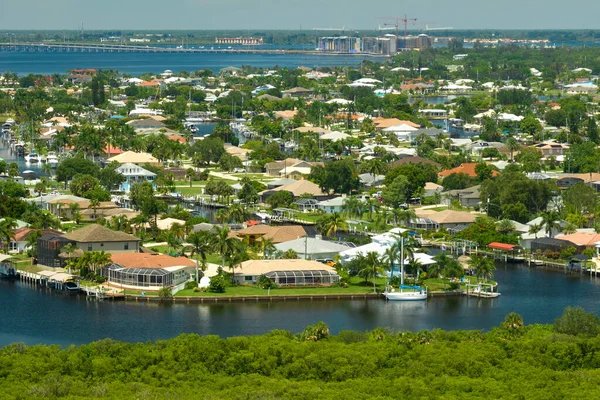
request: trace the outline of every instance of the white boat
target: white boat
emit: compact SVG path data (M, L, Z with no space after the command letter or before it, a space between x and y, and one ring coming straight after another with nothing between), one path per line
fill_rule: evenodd
M46 163L52 166L54 166L58 165L59 161L57 155L53 154L48 154L48 155L46 158Z
M428 295L427 289L419 288L421 290L409 291L404 291L402 288L400 292L391 291L383 293L387 300L394 301L417 301L426 300Z
M39 156L35 153L34 154L33 152L28 155L24 157L25 161L28 163L39 163L40 161L40 160Z
M493 286L489 285L490 289L489 291L485 290L485 287L481 284L480 284L472 290L468 291L468 295L475 297L484 298L496 298L498 297L502 294L498 292L493 292ZM488 286L487 284L484 285Z
M400 236L400 259L401 269L400 274L401 284L398 292L391 288L391 285L387 284L386 291L382 294L390 301L420 301L427 300L428 295L427 290L428 289L417 286L404 286L404 237ZM393 262L390 274L390 282L393 275Z

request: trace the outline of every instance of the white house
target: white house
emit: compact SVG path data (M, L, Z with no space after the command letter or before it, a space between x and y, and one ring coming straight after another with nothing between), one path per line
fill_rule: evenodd
M126 193L130 192L132 186L137 183L149 182L153 183L157 176L156 174L143 168L131 163L124 163L115 170L121 173L125 177L125 181L120 186L119 190Z
M322 201L317 204L318 208L328 214L336 212L342 212L343 206L346 200L345 196L338 197Z

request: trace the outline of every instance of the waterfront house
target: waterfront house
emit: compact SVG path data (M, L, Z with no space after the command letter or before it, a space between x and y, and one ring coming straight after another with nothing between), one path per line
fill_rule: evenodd
M440 211L436 211L429 209L419 209L415 211L417 217L410 221L408 225L413 228L420 229L436 230L439 229L453 229L456 231L469 225L475 222L478 215L469 212L449 210Z
M26 252L29 248L27 245L27 241L29 238L36 230L28 227L21 227L14 230L14 236L9 243L8 251L12 253L22 253ZM50 229L41 229L40 232L40 236L52 235L62 235L61 231ZM5 244L3 241L0 245L0 249L3 249Z
M90 224L66 234L63 237L69 241L74 243L76 247L84 251L104 251L108 253L115 253L130 252L134 253L139 252L140 239L135 236L122 232L113 230L97 224Z
M343 206L346 200L346 195L341 196L332 198L332 199L325 200L317 203L317 208L328 214L335 213L333 212L338 212L338 213L342 212Z
M149 182L153 183L153 187L155 187L154 182L157 176L156 174L141 167L135 164L131 163L124 163L115 170L120 173L125 177L125 181L120 185L119 190L126 193L130 192L132 186L138 183Z
M558 234L555 238L559 240L565 240L569 242L574 244L577 248L592 249L596 250L596 245L600 240L600 234L593 232L577 232L570 234Z
M37 244L37 255L38 265L56 268L65 266L65 260L59 257L63 247L64 247L68 244L73 242L67 239L62 234L57 233L53 234L45 235L39 238Z
M165 288L169 288L174 292L182 290L186 282L190 280L195 271L196 266L196 262L186 257L173 257L162 254L134 253L116 253L111 255L111 263L102 269L101 274L106 278L109 285L120 288L140 290L155 291Z
M240 268L235 274L235 281L239 284L255 284L260 276L263 275L270 279L278 286L329 286L339 282L339 276L334 268L319 262L301 259L287 260L249 260L241 263Z
M462 173L474 178L478 176L475 170L477 163L463 163L458 167L442 171L438 175L439 178L442 179L454 173ZM492 172L492 176L498 176L499 172L495 170Z

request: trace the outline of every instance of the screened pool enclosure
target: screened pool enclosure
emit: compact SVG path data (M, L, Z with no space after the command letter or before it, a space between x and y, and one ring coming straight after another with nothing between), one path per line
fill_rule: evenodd
M324 270L307 270L303 271L299 270L291 271L274 271L266 273L265 276L270 279L276 284L280 286L321 286L330 285L339 283L339 277L337 273Z

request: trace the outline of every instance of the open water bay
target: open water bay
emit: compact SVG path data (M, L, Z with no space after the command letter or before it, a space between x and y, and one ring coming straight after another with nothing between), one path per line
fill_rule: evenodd
M335 334L342 330L369 330L379 326L412 331L439 328L449 330L475 329L487 330L499 324L509 312L514 311L522 315L526 323L552 323L567 306L581 306L591 312L600 313L600 279L530 268L519 265L499 265L494 278L499 281L502 296L496 299L482 299L459 297L430 299L424 302L387 302L383 300L357 301L334 301L210 304L168 304L101 301L88 301L83 297L67 297L18 282L0 281L0 346L19 341L32 345L37 343L66 345L86 343L105 338L133 342L172 338L182 333L215 334L224 337L261 334L278 328L300 333L307 325L323 320Z

